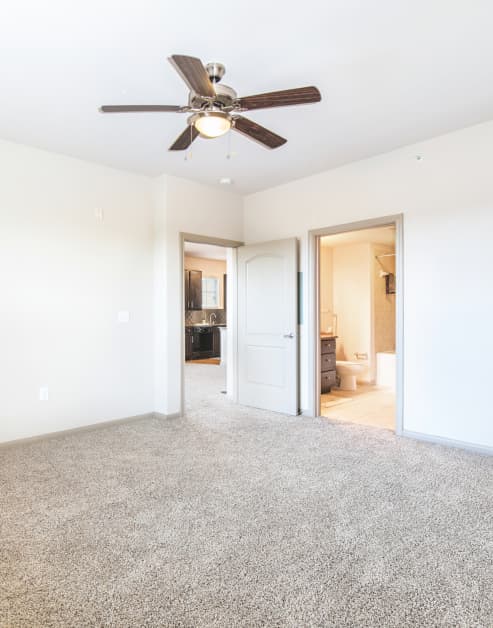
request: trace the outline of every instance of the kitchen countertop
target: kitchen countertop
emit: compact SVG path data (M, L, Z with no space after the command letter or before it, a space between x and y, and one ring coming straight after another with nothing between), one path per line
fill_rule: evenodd
M326 333L322 332L321 331L320 338L323 339L335 339L339 336L335 335Z
M217 324L199 323L201 324L197 324L185 325L185 328L191 328L210 327L225 327L228 325L224 324Z

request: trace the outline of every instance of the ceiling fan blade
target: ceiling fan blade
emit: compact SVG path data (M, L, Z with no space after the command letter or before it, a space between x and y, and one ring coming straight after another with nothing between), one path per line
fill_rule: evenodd
M140 112L184 112L189 110L188 107L168 105L109 105L105 106L101 106L100 111L104 113L117 113Z
M271 149L279 147L287 142L286 139L272 132L249 119L239 116L235 116L233 119L233 128L247 137L254 140Z
M321 95L318 89L312 85L308 87L298 88L253 95L238 99L238 102L241 108L246 110L277 107L312 103L321 101Z
M208 74L200 59L184 55L172 55L169 60L185 82L192 91L201 96L214 98L216 94L212 83L209 78Z
M189 147L199 134L198 130L196 129L194 125L189 125L178 137L168 150L173 151L185 150Z

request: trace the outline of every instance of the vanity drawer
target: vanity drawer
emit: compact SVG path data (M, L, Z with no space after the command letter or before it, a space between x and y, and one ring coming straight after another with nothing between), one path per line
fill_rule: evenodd
M325 339L321 340L321 354L324 354L335 353L336 347L336 340L334 339Z
M321 370L322 372L331 370L335 370L336 366L336 357L335 353L327 353L321 355Z
M336 384L336 370L324 372L321 373L321 391L322 393L330 391L330 388Z

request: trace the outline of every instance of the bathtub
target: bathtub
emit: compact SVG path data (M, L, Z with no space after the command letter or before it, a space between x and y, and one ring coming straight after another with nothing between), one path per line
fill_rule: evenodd
M396 357L395 352L376 352L376 382L377 386L389 388L395 391L396 375Z

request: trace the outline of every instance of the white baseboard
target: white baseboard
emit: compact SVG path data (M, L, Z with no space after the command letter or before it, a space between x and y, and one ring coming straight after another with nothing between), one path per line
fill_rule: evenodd
M150 412L144 414L99 422L68 429L56 431L30 437L21 438L3 442L0 442L0 448L17 445L18 444L30 443L60 436L75 434L80 432L91 431L115 425L129 423L140 420L153 418L162 419L172 419L182 416L178 413L167 415L154 412Z
M493 455L493 447L451 439L443 437L405 430L403 430L400 436L412 439L430 443L442 445L444 446L458 448L485 455Z
M151 414L153 414L154 418L161 419L174 419L179 418L183 416L180 412L177 412L169 414L155 412Z

